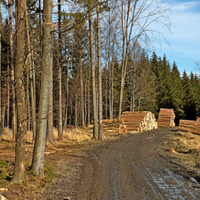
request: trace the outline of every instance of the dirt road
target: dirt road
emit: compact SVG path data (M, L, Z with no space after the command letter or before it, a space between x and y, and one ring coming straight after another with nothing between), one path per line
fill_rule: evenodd
M175 131L175 129L160 129L133 135L115 140L107 143L99 147L88 152L86 157L83 160L83 165L80 182L76 184L76 188L73 197L70 199L83 200L155 200L184 199L193 200L200 199L200 192L199 188L194 188L191 180L186 180L179 176L174 174L165 164L166 160L162 158L156 150L155 145L159 144L162 140L164 135L165 135L170 131Z

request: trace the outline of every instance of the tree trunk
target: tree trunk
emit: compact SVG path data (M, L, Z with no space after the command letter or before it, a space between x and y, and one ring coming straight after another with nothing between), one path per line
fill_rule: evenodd
M1 137L2 129L2 120L1 122L2 116L2 97L1 92L2 94L1 89L1 45L2 47L1 42L1 32L0 35L0 135ZM1 13L1 0L0 1L0 31L1 29L2 20Z
M48 104L49 102L48 109L48 127L47 136L47 140L50 144L52 142L54 138L53 137L53 55L52 55L51 56L50 70L49 68L50 72L50 80L49 89ZM51 45L53 42L52 40L52 42ZM52 53L51 51L51 55Z
M30 97L29 90L29 81L30 83L29 74L29 67L27 64L26 69L26 74L27 72L26 77L26 98L27 112L27 130L31 131L30 130L30 107L29 98L30 98L29 95Z
M2 112L2 119L1 130L2 128L2 131L5 126L5 117L6 103L4 99L3 103Z
M99 75L98 80L98 86L99 96L98 94L99 98L99 107L98 105L99 111L99 129L98 138L99 140L103 140L103 131L102 114L102 82L101 65L101 40L100 36L101 38L100 27L100 13L99 4L99 0L97 0L97 37L98 45L97 43L98 49L98 77Z
M90 36L90 46L91 62L92 79L92 89L93 105L93 122L94 126L93 131L93 139L97 139L98 135L98 125L97 108L96 92L95 77L95 65L94 52L94 48L93 31L93 23L91 10L89 13L89 20ZM90 10L90 8L88 9Z
M10 48L10 62L11 76L11 80L12 84L11 82L12 98L12 127L11 125L13 135L13 139L15 139L15 132L16 128L15 117L15 98L14 81L14 75L13 58L13 45L12 28L12 15L11 4L11 0L8 0L9 12L9 32Z
M34 83L33 79L34 79L33 75L34 73L33 71L35 70L33 66L32 55L31 56L32 51L31 50L30 37L28 25L28 22L27 9L25 10L26 20L26 30L27 44L28 42L27 46L29 55L28 56L28 69L29 73L28 74L30 82L30 87L31 103L31 110L32 118L31 116L32 122L32 127L33 135L33 139L35 138L36 132L36 116L35 99L35 92Z
M16 51L15 72L15 80L17 81L15 87L16 92L17 118L17 131L16 138L15 159L15 164L14 171L13 182L21 183L24 179L25 165L25 141L27 128L27 124L26 117L27 117L26 112L25 89L23 72L25 68L24 66L25 64L25 40L24 42L25 34L25 14L26 4L25 0L17 0L16 3Z
M90 118L90 83L91 79L90 76L91 78L89 71L88 72L88 78L87 82L88 90L87 89L88 95L87 94L88 98L88 122L86 123L90 124L91 123Z
M80 62L79 60L80 66L79 65L80 73L80 83L81 89L80 87L81 91L81 123L82 127L85 127L85 123L84 110L84 105L83 90L83 78L82 65L81 54L82 54L81 50L79 51L80 55Z
M41 86L39 100L38 118L37 125L37 131L36 138L33 155L31 170L36 174L38 175L39 174L43 176L44 155L45 149L46 136L47 126L48 101L50 77L49 73L50 69L49 70L51 63L51 50L52 52L51 45L51 35L52 13L52 0L44 0L43 15L43 42L42 47L43 45L42 54L42 69L41 82Z
M124 89L126 74L126 70L128 58L128 54L130 41L131 35L132 34L133 22L134 17L132 17L131 22L131 23L129 22L130 14L131 0L128 0L127 6L128 6L126 14L126 20L124 24L124 6L122 1L122 20L121 18L122 23L123 41L123 51L122 56L121 71L122 69L121 76L121 83L120 94L120 98L118 114L118 119L122 118L121 117L121 114L123 101L123 97ZM135 1L134 7L136 6L137 2L137 0ZM131 24L131 27L129 27L129 24ZM129 31L129 36L128 34ZM125 27L124 26L125 23ZM125 30L123 29L125 28Z
M72 100L72 96L71 95L70 102L71 106L70 107L71 109L70 110L69 123L71 126L72 124L72 112L73 114L72 107L73 109L72 105L73 106Z
M78 125L78 120L77 107L77 92L75 95L75 127L79 126Z
M108 110L107 109L108 105L107 98L108 94L107 87L108 82L107 84L107 77L105 77L105 86L106 84L104 97L105 99L105 118L107 119L108 118L107 114Z
M59 61L58 65L59 69L58 74L59 90L59 114L58 121L59 119L58 128L58 133L59 137L62 137L63 133L63 129L62 125L63 127L62 118L62 58L61 60L62 56L62 49L61 51L62 45L61 46L62 42L62 37L60 32L59 32L58 36L59 42L59 55L58 57ZM59 29L58 27L59 31L60 31L61 27L61 7L60 0L58 0L59 5L58 6L58 23Z
M9 59L9 51L7 54L7 84L6 82L7 86L7 115L6 124L9 129L10 122L9 124L10 120L10 69L9 64L10 66Z
M69 91L68 86L69 88L68 84L69 78L68 77L68 73L69 69L68 71L69 67L69 54L68 56L68 60L66 72L66 85L65 83L66 87L66 102L65 117L65 122L64 127L66 130L67 126L68 122L67 124L68 121L68 108L69 100L68 89Z
M111 23L110 20L110 10L109 12L109 37L108 35L109 39L109 40L108 44L109 42L108 46L109 44L108 51L108 62L109 78L109 113L110 119L113 119L113 95L112 97L113 93L112 80L112 71L111 56L111 32L110 28L111 30L110 23Z
M84 117L85 121L84 122L86 127L87 121L87 80L85 80L84 95L85 93L84 104Z

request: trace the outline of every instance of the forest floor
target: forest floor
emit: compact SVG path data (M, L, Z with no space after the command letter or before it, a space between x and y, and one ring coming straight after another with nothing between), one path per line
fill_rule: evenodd
M200 195L199 191L200 186L199 182L200 178L200 136L189 133L179 132L176 127L167 129L159 129L137 134L120 135L116 132L105 132L105 141L81 140L70 139L56 140L53 144L46 146L45 157L45 178L40 178L34 175L30 170L33 148L33 144L27 144L26 153L26 173L24 182L21 184L12 184L11 180L13 175L15 152L14 142L0 141L0 192L12 200L19 199L39 199L63 199L77 200L100 199L183 199L200 199ZM83 130L91 134L90 130Z

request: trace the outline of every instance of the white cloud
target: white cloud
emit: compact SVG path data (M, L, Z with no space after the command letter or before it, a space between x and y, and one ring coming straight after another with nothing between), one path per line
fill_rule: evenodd
M174 1L167 0L165 6L170 7L171 11L170 15L171 29L171 33L162 29L163 33L170 44L170 47L163 42L162 45L161 50L159 50L159 45L155 45L156 51L160 55L158 56L163 56L165 53L167 57L171 63L175 60L177 64L180 71L183 72L184 69L189 72L192 71L197 72L196 66L194 62L200 60L200 5L200 1L178 0ZM162 27L156 27L160 30Z
M172 2L172 4L173 8L171 8L175 11L180 11L178 12L183 11L187 11L193 9L197 8L195 7L199 5L199 2L193 1L191 2Z

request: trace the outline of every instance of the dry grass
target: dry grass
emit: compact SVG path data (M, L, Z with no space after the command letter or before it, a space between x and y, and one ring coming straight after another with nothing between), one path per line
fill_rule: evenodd
M196 149L196 150L200 151L200 136L198 135L193 134L188 132L179 132L172 137L171 137L167 143L167 145L168 145L172 148L177 152L185 151L185 153L190 150L192 149Z
M12 132L9 128L5 127L4 127L2 131L2 135L1 135L0 139L7 141L11 141L13 138Z
M89 133L87 129L75 128L69 128L71 129L67 129L63 130L63 137L73 141L75 141L79 143L80 142L88 141L92 139L92 136L90 132Z
M86 130L88 129L74 128L71 128L63 130L63 137L73 141L80 142L87 141L92 139L90 131ZM4 128L1 135L0 139L6 141L11 141L13 137L12 135L12 131L8 128ZM27 131L26 138L26 142L31 143L33 143L33 132L31 131ZM53 128L53 136L54 140L58 138L58 129L54 127Z
M178 173L179 173L184 177L194 177L198 179L200 178L200 135L196 135L189 132L183 132L177 131L179 132L173 133L166 138L162 144L162 149L165 151L161 151L159 152L164 158L165 156L169 162L170 159L171 163L173 163L179 167L175 167L175 172L178 168Z

